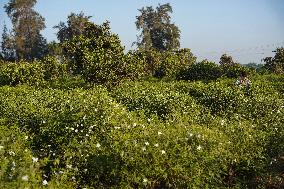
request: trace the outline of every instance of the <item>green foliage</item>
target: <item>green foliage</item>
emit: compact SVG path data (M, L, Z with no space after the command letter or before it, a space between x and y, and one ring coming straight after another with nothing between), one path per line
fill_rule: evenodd
M8 127L4 126L0 126L0 169L1 167L0 176L0 187L4 189L7 188L39 187L41 184L41 172L40 167L38 162L32 161L36 159L34 159L32 152L27 144L27 141L29 137L27 133L23 132L16 126Z
M1 73L0 75L1 85L12 85L14 86L19 84L23 84L25 83L29 85L38 85L43 82L43 78L44 76L42 70L41 64L37 63L32 64L30 63L24 62L20 62L18 63L10 63L5 65L1 67Z
M198 63L193 64L180 72L177 78L183 80L188 80L192 81L199 80L209 81L210 80L215 80L222 76L222 71L220 67L214 63L213 62L209 62L206 60L203 61Z
M68 16L66 25L64 22L61 22L53 28L58 29L57 36L58 40L62 43L65 41L69 40L76 36L80 36L83 32L88 22L91 22L88 20L92 17L90 16L85 16L83 12L81 12L78 14L72 13Z
M171 123L186 123L184 122L204 124L204 127L218 128L219 132L225 132L231 145L229 148L232 156L232 163L228 164L226 176L224 178L229 185L233 184L237 182L241 184L240 188L247 186L248 180L262 172L265 166L275 157L279 157L284 154L283 149L284 145L282 133L284 128L280 125L283 120L283 101L281 96L275 92L275 88L270 87L272 83L268 83L264 85L259 81L252 85L252 91L251 95L247 95L246 89L235 86L233 80L228 80L220 82L205 84L199 82L190 84L182 83L163 84L157 83L126 83L114 90L114 97L120 102L124 104L132 111L139 113L144 111L149 119L156 115L166 122L170 128ZM182 96L186 97L186 101L189 106L182 103ZM208 109L211 112L212 116L204 116ZM196 99L198 103L196 106L196 100L192 100L192 97ZM274 126L269 128L268 123ZM179 97L172 95L178 95Z
M283 73L284 73L284 49L282 46L281 48L277 48L275 52L275 56L273 57L266 57L264 60L265 64L264 67L271 72L280 74Z
M182 49L175 51L171 52L169 51L165 52L161 52L154 50L138 51L138 55L140 56L142 60L142 64L144 64L144 71L145 75L159 77L157 78L167 77L176 78L176 77L179 73L180 72L185 69L191 65L196 61L196 57L194 56L190 50L185 48L186 49Z
M65 64L62 64L58 63L54 57L47 57L40 61L35 61L31 63L22 61L17 63L6 63L0 66L0 84L3 85L12 85L14 86L20 84L36 85L37 86L42 85L47 81L55 81L67 74L67 69Z
M248 68L245 67L240 64L236 63L234 63L234 64L222 66L221 67L223 74L223 76L225 76L229 78L237 78L241 76L242 75L249 75L249 74L254 72Z
M44 75L44 80L47 81L56 81L60 79L62 77L67 74L67 69L66 64L60 63L58 61L55 57L50 56L46 56L41 62L42 66L43 66L42 71Z
M284 106L282 89L283 77L275 75L253 77L249 95L244 87L235 85L234 79L220 79L210 83L181 81L165 82L125 81L107 91L102 85L87 89L69 88L64 86L60 89L37 89L25 86L7 87L0 87L0 125L2 125L0 134L1 173L10 174L13 160L19 166L12 180L1 180L0 185L15 187L21 186L37 188L42 186L45 179L49 188L184 188L249 188L267 184L254 182L256 178L265 178L272 166L280 164L280 159L284 154L284 130L283 126L284 118ZM53 62L52 58L46 58L45 63ZM28 173L29 183L23 180ZM34 163L32 157L39 159ZM82 83L79 78L74 82Z
M31 60L35 58L40 58L44 57L47 52L47 43L45 39L40 32L42 30L45 28L44 19L40 14L33 9L34 5L36 4L36 0L10 0L4 7L5 10L10 19L13 25L13 31L12 35L8 36L9 40L9 48L13 55L15 54L15 58L18 60L22 59Z
M223 54L220 58L219 64L224 67L227 67L232 66L236 63L234 62L232 57L226 54Z
M130 51L125 55L124 62L124 72L123 74L125 78L133 80L139 79L144 77L145 76L149 75L148 71L147 66L141 52L137 51Z
M255 71L259 73L263 72L264 70L264 65L263 64L251 63L247 63L249 64L244 64L243 66L250 69Z
M236 78L240 77L242 75L248 75L254 73L253 70L252 70L241 65L233 62L232 57L225 55L224 54L221 58L220 65L215 64L214 62L210 62L206 60L204 60L200 62L191 64L187 66L185 66L181 69L178 70L180 71L176 74L176 78L180 80L201 81L207 81L216 80L221 77Z
M164 83L153 85L149 82L143 82L139 83L135 82L127 82L120 85L113 89L112 90L113 97L119 102L127 106L130 111L143 111L146 116L150 118L152 117L156 117L164 119L164 120L175 119L178 114L186 115L190 115L194 120L200 113L201 109L196 103L194 99L186 94L182 94L177 91L174 91L171 85Z
M11 38L8 33L8 31L6 25L4 25L2 36L1 47L1 51L0 55L2 58L0 59L7 61L11 61L15 59L15 49L13 49L13 43Z
M138 30L142 30L139 39L136 43L139 49L146 50L154 49L160 51L177 50L180 45L179 38L180 40L180 31L176 25L171 23L171 18L169 14L172 13L172 8L169 3L160 5L154 10L152 6L140 9L139 8L140 15L136 17L137 21L135 23Z
M241 76L242 75L247 75L251 72L252 72L251 70L234 61L233 61L232 57L226 54L223 54L220 59L219 65L220 63L220 67L222 70L223 76L225 76L229 78L237 78Z
M125 76L126 66L124 60L125 60L124 49L121 45L118 36L110 32L109 23L107 22L100 26L92 23L88 23L82 35L74 37L72 40L66 41L63 45L64 50L68 56L69 60L68 64L72 71L76 74L80 74L88 81L95 83L107 84L107 85L115 83Z

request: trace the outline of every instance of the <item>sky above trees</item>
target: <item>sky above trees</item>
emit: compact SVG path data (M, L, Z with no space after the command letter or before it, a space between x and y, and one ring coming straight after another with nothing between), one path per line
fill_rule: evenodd
M122 0L124 1L110 0L103 1L97 0L38 0L35 8L45 19L46 29L41 33L46 37L49 42L56 39L56 31L53 26L58 25L60 21L66 21L67 17L71 12L78 13L82 11L89 16L93 16L91 20L101 25L105 20L109 20L112 31L118 34L123 44L127 50L135 48L130 46L136 41L138 32L135 25L136 18L139 14L139 9L145 6L151 6L155 7L159 4L170 3L173 9L172 20L179 28L181 32L181 47L191 48L194 54L196 54L200 60L205 58L218 62L222 53L228 53L237 61L241 63L255 62L260 63L261 59L268 56L273 56L272 50L279 46L284 46L284 0L278 0L202 0L198 1L192 0L159 0ZM12 26L3 8L3 7L9 0L0 0L0 34L3 30L3 24L6 23L9 30Z

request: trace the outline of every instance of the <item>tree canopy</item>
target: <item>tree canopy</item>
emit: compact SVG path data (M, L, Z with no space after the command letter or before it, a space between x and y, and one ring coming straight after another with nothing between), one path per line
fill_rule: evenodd
M68 16L66 25L64 22L61 22L53 28L58 29L57 36L58 40L61 42L72 39L75 36L81 35L83 32L85 28L85 27L90 20L91 16L85 16L83 12L82 12L78 14L72 13Z
M275 52L275 56L273 57L268 57L264 58L265 65L264 65L266 69L267 69L275 73L284 73L284 47L280 47L282 48L277 48L276 51L272 51Z
M136 17L136 23L137 30L141 31L141 33L138 37L136 44L138 48L148 50L152 48L160 51L173 50L177 50L180 46L180 31L175 24L171 22L171 17L170 15L173 11L171 6L168 2L167 4L159 5L155 10L152 6L148 7L144 7L141 9L139 9L140 15Z
M37 1L35 0L10 0L4 7L7 14L11 20L13 27L11 35L7 38L12 42L15 53L15 59L24 59L31 60L35 58L41 58L45 55L46 51L46 42L45 38L41 35L40 31L45 28L45 22L44 24L45 19L37 12L33 8Z
M9 60L10 61L15 59L15 52L13 47L13 43L10 37L9 36L8 31L6 25L4 25L2 36L1 47L1 53L0 53L2 57L2 59L7 60Z
M225 54L223 54L220 58L219 64L222 66L231 66L235 64L235 62L233 60L232 56Z

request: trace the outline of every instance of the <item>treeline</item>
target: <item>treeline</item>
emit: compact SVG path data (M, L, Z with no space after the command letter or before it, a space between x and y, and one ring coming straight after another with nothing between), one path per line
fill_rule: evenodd
M47 78L44 73L48 73L52 68L54 72L67 74L82 76L84 79L93 83L108 84L114 84L124 79L137 79L152 76L160 78L165 77L184 80L214 80L220 77L237 77L244 73L246 74L253 73L257 69L247 68L234 61L231 56L225 54L221 56L219 64L205 60L198 62L196 57L188 48L180 49L180 30L171 20L172 7L169 3L160 5L154 8L152 6L139 9L140 15L136 17L136 27L140 34L137 41L133 43L138 47L133 51L125 52L118 35L113 33L108 22L98 25L91 21L91 16L87 16L82 12L78 14L72 13L67 17L67 22L61 22L53 28L57 30L57 36L58 42L53 41L49 43L46 40L40 33L45 27L45 19L37 12L33 8L37 1L35 0L10 0L4 7L7 14L12 21L12 27L10 31L4 25L2 37L0 59L1 57L1 69L0 76L2 83L11 83L15 84L24 82L28 77L35 78ZM262 69L257 70L279 73L284 73L284 47L276 49L275 57L268 57L264 58L265 64ZM60 67L61 70L55 70Z

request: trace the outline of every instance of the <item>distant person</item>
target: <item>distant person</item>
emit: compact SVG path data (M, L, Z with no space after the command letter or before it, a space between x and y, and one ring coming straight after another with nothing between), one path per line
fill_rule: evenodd
M248 95L250 91L250 89L251 81L249 79L247 73L243 72L240 74L240 78L236 81L236 85L240 87L241 88L245 88Z

